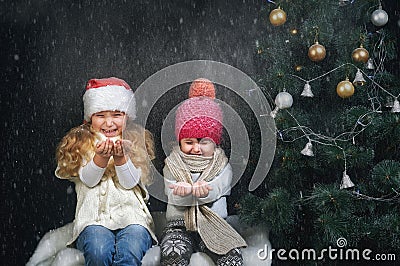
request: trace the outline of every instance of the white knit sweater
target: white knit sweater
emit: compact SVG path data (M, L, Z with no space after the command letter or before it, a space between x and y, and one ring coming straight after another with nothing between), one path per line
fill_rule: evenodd
M112 178L102 179L99 184L93 187L89 187L82 182L79 177L71 179L75 184L75 189L77 196L77 203L74 222L73 223L73 235L67 245L71 245L87 225L101 225L111 230L121 229L131 224L137 224L141 225L147 229L157 244L157 239L154 233L154 222L145 202L148 198L148 193L145 187L140 185L140 183L131 189L125 189L119 184L115 184Z

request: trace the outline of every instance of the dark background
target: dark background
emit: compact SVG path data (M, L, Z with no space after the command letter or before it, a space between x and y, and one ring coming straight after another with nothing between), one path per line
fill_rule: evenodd
M76 202L73 183L57 179L54 175L56 145L69 129L82 123L82 96L86 82L89 78L115 76L125 79L133 88L137 88L142 82L157 71L176 63L189 60L202 59L218 61L234 66L251 76L256 70L254 65L255 43L257 36L263 34L262 29L265 18L259 19L259 10L265 3L258 1L119 1L63 1L59 0L39 1L20 0L16 1L0 1L1 23L1 101L3 126L2 131L2 213L1 248L3 265L22 265L26 263L44 234L73 220ZM163 205L153 200L150 205L151 210L163 210ZM170 100L164 99L165 104L180 101L173 92ZM148 127L153 132L157 131L159 124L156 120ZM161 103L155 113L164 113ZM162 156L154 164L162 166Z
M115 76L125 79L134 89L153 73L178 62L199 59L214 60L234 66L250 76L255 76L258 72L255 43L264 33L263 28L269 19L260 9L269 7L267 1L245 0L162 1L98 0L89 1L33 0L22 0L10 1L0 0L0 36L1 114L3 126L1 133L2 160L1 193L2 200L1 251L3 265L23 265L28 261L41 237L48 231L61 226L73 220L76 200L72 182L58 180L54 175L56 164L54 157L56 145L69 129L82 123L82 95L86 81L91 78ZM398 12L386 9L392 24L397 24L399 17ZM151 211L163 210L163 205L152 200ZM148 129L155 133L159 124L156 117ZM156 167L162 166L162 158L155 162Z

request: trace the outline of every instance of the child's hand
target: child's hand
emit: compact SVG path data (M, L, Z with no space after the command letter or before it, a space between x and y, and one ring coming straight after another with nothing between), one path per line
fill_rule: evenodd
M171 184L170 183L169 188L173 189L173 194L176 195L182 196L186 196L192 193L192 188L191 184L184 182L176 182L178 183Z
M113 156L113 152L114 142L109 139L106 140L101 142L100 142L96 145L95 152L97 155L103 158L107 158L111 157L112 154Z
M132 149L131 146L132 146L132 142L128 140L117 140L114 145L113 155L116 156L123 156L130 153Z
M124 156L124 151L122 143L122 140L117 140L114 145L113 154L114 158L116 156Z
M212 187L205 181L198 181L193 184L193 188L192 193L195 197L200 198L208 196L210 190L212 190Z

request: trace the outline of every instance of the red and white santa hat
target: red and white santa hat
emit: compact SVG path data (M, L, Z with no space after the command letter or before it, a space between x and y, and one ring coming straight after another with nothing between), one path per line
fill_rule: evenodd
M96 79L90 79L87 84L85 94L83 95L84 111L84 120L88 122L91 121L91 116L97 112L106 111L120 111L125 113L132 120L136 118L136 104L134 94L131 88L124 80L113 77L108 78Z

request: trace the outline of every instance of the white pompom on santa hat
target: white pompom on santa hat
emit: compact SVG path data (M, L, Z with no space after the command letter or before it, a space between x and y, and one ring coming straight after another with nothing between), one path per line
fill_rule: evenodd
M92 114L103 111L120 111L125 113L130 119L134 120L136 117L136 104L134 94L131 88L124 80L113 77L108 78L96 79L90 79L87 84L85 94L83 95L84 111L84 120L90 123Z

